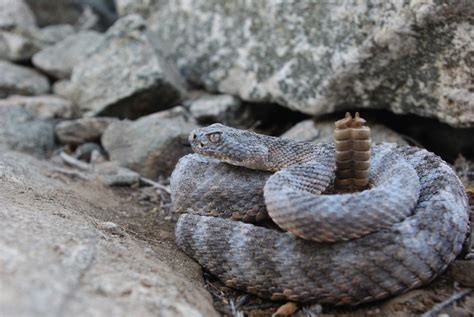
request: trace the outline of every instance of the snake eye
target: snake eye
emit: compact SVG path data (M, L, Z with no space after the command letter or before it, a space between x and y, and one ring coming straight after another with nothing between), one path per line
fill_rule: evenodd
M220 141L221 139L221 134L219 133L212 133L207 136L209 141L213 143L216 143Z

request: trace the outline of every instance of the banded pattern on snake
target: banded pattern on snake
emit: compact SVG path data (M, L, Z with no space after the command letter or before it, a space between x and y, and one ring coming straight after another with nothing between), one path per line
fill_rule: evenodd
M391 296L428 283L447 267L461 251L468 229L468 202L462 184L447 163L434 154L418 148L385 143L373 146L368 190L347 194L327 194L334 181L334 146L330 144L314 144L266 136L215 124L192 132L190 142L196 153L182 158L175 168L171 180L172 201L175 210L182 213L176 226L176 241L184 251L227 285L268 299L353 305ZM250 222L258 222L270 216L283 231L232 220L238 219Z

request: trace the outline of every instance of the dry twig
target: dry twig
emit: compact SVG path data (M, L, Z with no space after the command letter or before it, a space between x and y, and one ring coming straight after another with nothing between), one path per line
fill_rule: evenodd
M446 300L433 306L431 309L423 314L422 317L434 317L443 309L461 300L466 296L472 292L474 291L474 289L467 289L463 291L455 294Z

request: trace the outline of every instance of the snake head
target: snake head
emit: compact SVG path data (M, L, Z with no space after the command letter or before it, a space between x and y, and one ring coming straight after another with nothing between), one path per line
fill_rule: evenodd
M266 163L268 160L268 149L262 141L262 138L252 132L233 128L220 124L213 124L207 127L197 129L190 133L188 139L194 152L206 156L214 158L233 165L243 166L249 168L266 170Z

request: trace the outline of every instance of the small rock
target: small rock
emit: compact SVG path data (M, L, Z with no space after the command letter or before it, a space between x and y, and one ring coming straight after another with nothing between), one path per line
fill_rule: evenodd
M106 32L105 38L91 56L73 69L71 80L72 97L83 112L87 112L92 115L103 115L133 118L170 107L181 99L184 93L182 80L176 69L164 59L148 37L145 22L140 16L132 15L121 19Z
M295 126L283 134L282 137L308 142L323 143L333 142L334 121L326 121L315 122L312 120L305 120L295 125ZM381 142L385 142L396 143L406 145L407 143L402 137L392 130L380 124L369 124L368 125L371 129L371 134L372 142L376 143Z
M52 90L55 95L61 96L65 98L69 99L72 93L72 91L71 82L68 80L57 80L53 85Z
M201 124L209 124L217 122L223 123L223 124L235 126L241 121L242 117L245 117L244 113L245 111L244 107L239 99L231 95L205 95L189 102L189 109L193 117Z
M97 14L99 21L96 21L102 25L96 27L106 27L112 23L115 18L113 7L113 1L107 0L53 0L26 0L26 1L33 11L39 26L44 26L58 24L65 24L79 25L85 10L90 10Z
M32 113L20 107L0 107L0 143L6 147L15 150L27 152L35 155L39 157L44 157L52 151L55 145L54 130L54 122L36 118Z
M0 58L12 61L27 61L36 53L46 46L52 45L59 41L69 33L74 33L74 29L70 26L66 25L58 25L60 26L49 27L41 30L34 27L17 26L2 30L0 30Z
M454 280L467 287L474 287L474 260L457 260L451 264L449 271Z
M99 140L101 136L108 126L112 123L119 120L115 118L99 117L86 117L84 118L67 121L63 121L58 124L55 129L57 137L60 142L64 144L79 144L87 142L95 141Z
M11 61L24 61L29 59L34 54L40 50L40 45L39 41L35 37L35 32L21 27L16 27L6 30L0 30L0 58L5 59Z
M95 171L99 174L99 179L104 185L109 186L131 186L140 182L140 175L137 173L127 168L119 166L119 162L113 161L111 162L106 162L99 164L95 166Z
M102 144L109 154L111 159L119 161L121 165L129 168L148 178L155 178L160 175L169 175L180 157L191 151L187 141L187 137L190 132L197 127L196 123L186 112L182 107L175 107L175 108L143 117L133 122L127 120L113 123L107 128L102 137Z
M94 31L84 31L69 36L52 46L47 47L34 55L32 61L35 66L50 75L60 79L66 79L70 77L73 67L75 66L88 57L101 41L103 37L101 34Z
M95 150L95 149L90 153L90 157L89 162L92 164L99 164L103 163L107 161L107 157L105 152L103 149L99 150Z
M67 37L75 33L74 27L68 24L57 24L59 25L54 25L43 27L45 28L40 29L40 37L43 43L47 45L53 45L56 43L61 41Z
M32 12L26 3L22 0L0 0L0 28L3 28L20 25L23 26L29 26L33 27L36 26L35 18Z
M131 14L139 14L144 17L148 17L153 8L157 7L156 2L150 1L123 0L122 0L115 0L116 9L119 16L125 16Z
M6 99L0 99L0 107L18 107L23 108L33 114L35 117L44 119L61 118L68 119L73 117L75 112L74 107L71 102L60 97L52 95L42 95L38 96L12 96Z
M13 64L6 61L0 61L0 98L15 94L24 95L38 95L48 93L50 89L50 86L47 78L34 70L26 67Z
M126 232L115 223L111 222L102 222L97 225L97 228L100 230L108 232L114 235L123 236L125 233Z
M91 142L90 142L79 145L74 152L74 158L84 161L89 162L91 161L93 155L98 155L94 153L96 153L101 154L102 158L103 156L104 158L105 152L103 149L99 144ZM94 158L95 161L100 160L99 156Z

